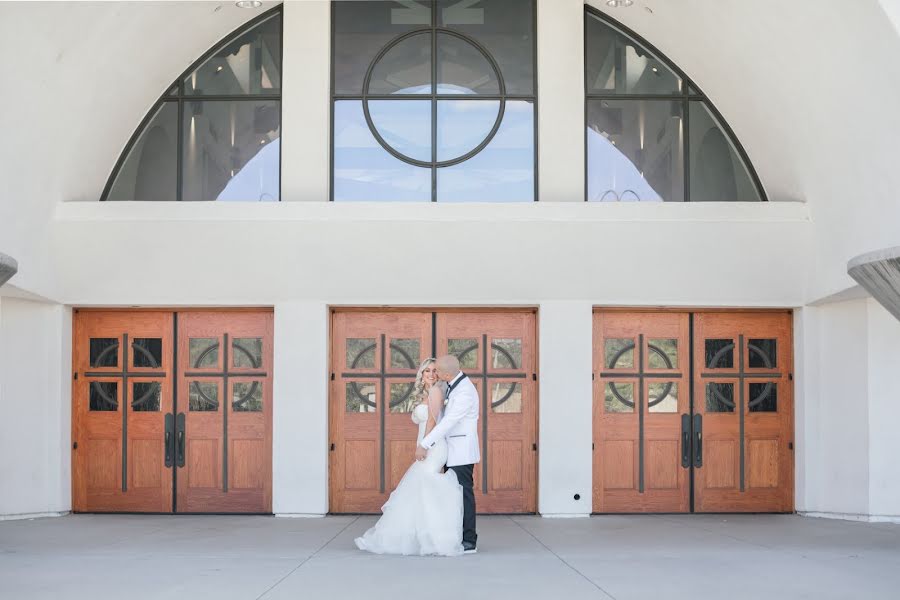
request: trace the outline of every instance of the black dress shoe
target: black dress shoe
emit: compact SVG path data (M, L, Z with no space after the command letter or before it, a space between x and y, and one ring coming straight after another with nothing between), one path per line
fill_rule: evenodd
M477 545L468 543L464 543L463 546L465 555L466 554L473 554L477 552L476 546Z

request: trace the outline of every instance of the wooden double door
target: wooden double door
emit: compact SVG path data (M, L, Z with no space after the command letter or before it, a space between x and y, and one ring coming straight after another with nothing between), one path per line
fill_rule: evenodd
M423 359L449 353L458 356L462 369L477 388L481 404L479 431L482 458L474 471L476 504L479 513L533 513L536 508L536 408L535 315L533 311L471 312L401 311L381 312L347 310L333 312L330 411L330 511L334 513L377 513L414 459L417 431L410 414L417 403L412 391L417 371Z
M77 310L74 316L73 357L73 509L78 512L206 512L271 513L272 349L273 314L269 311L109 311Z
M793 465L792 321L790 312L632 312L608 310L594 312L594 469L593 510L599 513L673 512L789 512L793 510Z

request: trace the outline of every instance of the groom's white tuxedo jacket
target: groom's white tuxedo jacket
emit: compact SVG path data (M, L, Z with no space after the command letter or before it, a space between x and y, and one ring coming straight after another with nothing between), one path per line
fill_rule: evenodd
M446 438L448 446L447 467L474 464L480 462L480 452L477 428L479 413L479 399L477 390L466 375L459 373L450 384L447 404L443 416L440 421L420 443L423 448L430 449L438 439Z

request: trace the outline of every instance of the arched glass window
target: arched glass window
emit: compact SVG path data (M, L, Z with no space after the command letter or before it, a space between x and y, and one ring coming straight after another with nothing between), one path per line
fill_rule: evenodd
M586 8L585 21L586 155L586 200L591 201L757 201L765 199L759 180L745 153L710 102L679 69L638 36L592 8Z
M280 199L281 67L282 63L282 8L277 7L246 24L192 65L157 102L128 143L113 171L101 200L276 201Z
M332 201L487 201L502 202L536 200L535 95L535 0L452 0L356 1L332 3Z

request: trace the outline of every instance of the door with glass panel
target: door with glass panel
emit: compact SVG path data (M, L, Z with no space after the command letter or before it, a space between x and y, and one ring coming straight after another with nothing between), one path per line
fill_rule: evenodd
M689 418L689 319L686 313L599 312L595 315L594 336L594 459L593 496L595 512L687 512L690 505L690 484L687 457L689 442L685 436L685 420Z

